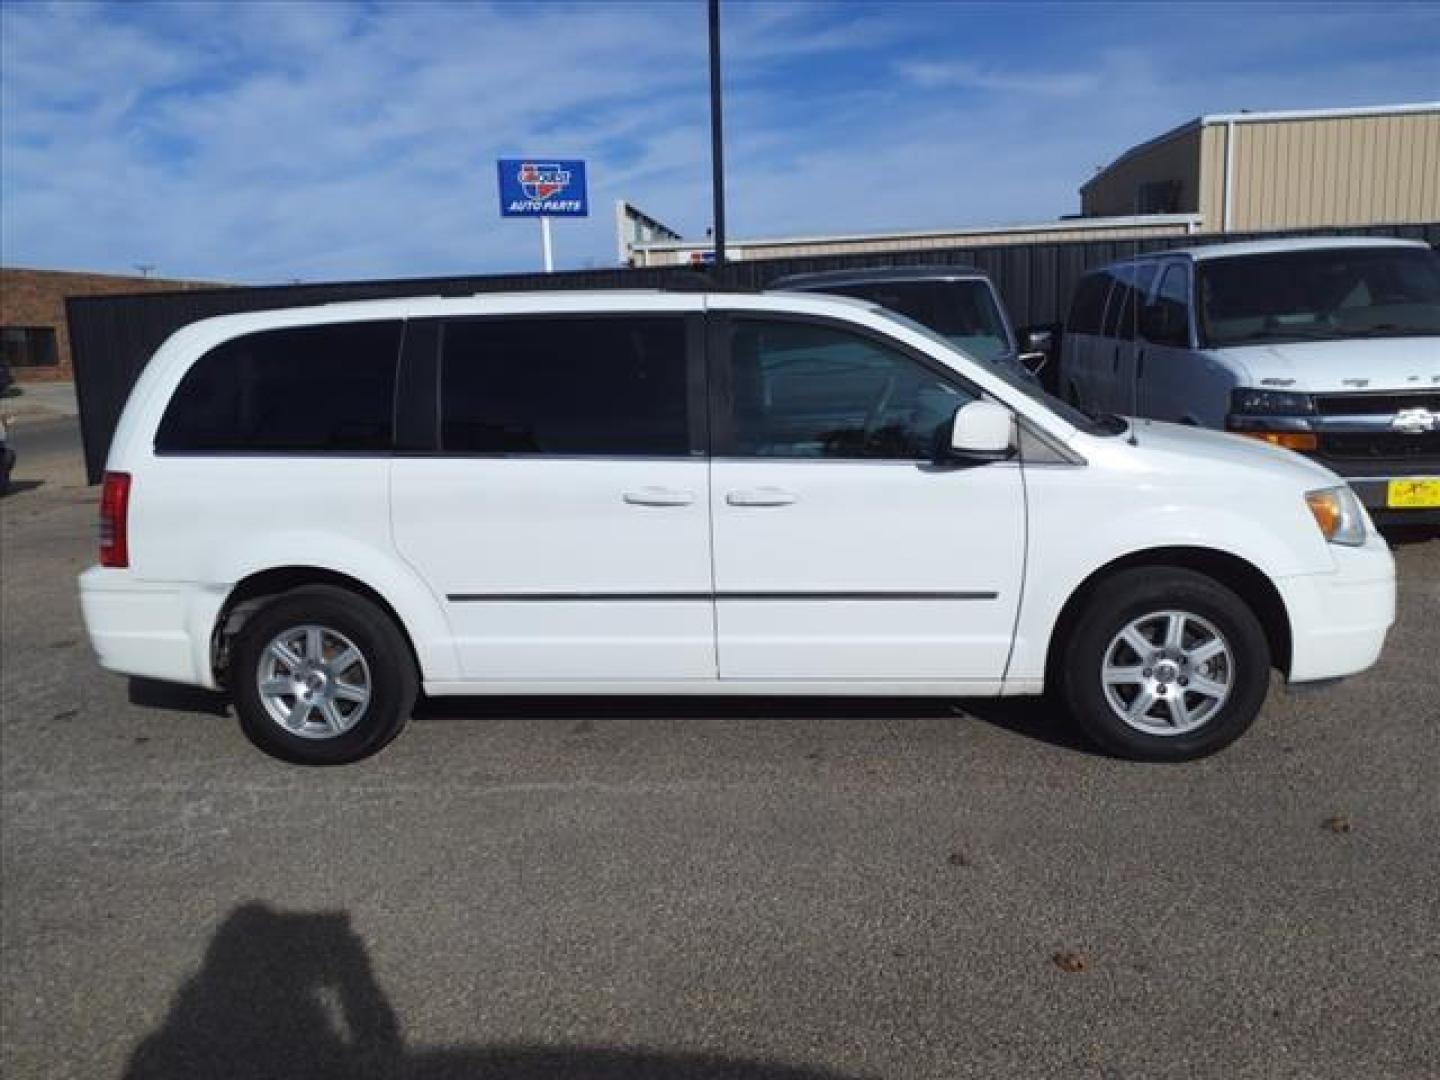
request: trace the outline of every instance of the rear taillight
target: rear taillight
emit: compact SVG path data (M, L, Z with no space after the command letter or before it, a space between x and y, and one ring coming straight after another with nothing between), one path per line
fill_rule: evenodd
M101 567L128 568L127 518L131 483L131 477L129 473L105 472L100 502L100 536L99 559Z

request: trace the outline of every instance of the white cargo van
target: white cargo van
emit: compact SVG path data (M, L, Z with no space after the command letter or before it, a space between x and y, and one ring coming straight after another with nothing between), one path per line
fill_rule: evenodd
M1423 243L1396 240L1325 238L1217 245L1141 256L1086 274L1076 288L1064 333L1060 378L1062 396L1084 408L1220 429L1251 436L1308 455L1346 478L1378 521L1440 526L1440 256Z

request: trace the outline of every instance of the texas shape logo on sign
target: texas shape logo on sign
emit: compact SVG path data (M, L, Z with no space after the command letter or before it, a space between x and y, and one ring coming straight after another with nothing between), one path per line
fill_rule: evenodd
M518 177L522 189L529 198L537 200L544 200L563 191L569 185L570 173L558 164L523 162L520 167Z

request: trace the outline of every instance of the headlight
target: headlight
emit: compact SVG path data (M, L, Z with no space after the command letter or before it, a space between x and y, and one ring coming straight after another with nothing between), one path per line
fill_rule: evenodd
M1312 415L1315 411L1314 402L1309 394L1292 392L1242 388L1236 388L1231 392L1231 413L1246 415L1280 416L1289 415L1295 416Z
M1304 496L1317 525L1328 542L1349 546L1361 546L1365 539L1365 517L1361 506L1353 491L1346 485L1309 492Z

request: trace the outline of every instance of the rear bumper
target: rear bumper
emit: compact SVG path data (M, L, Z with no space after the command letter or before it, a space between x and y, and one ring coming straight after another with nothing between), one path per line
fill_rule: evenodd
M1342 677L1368 669L1378 658L1395 615L1396 582L1393 558L1383 540L1373 534L1362 548L1353 548L1331 545L1336 567L1334 572L1276 579L1276 583L1289 613L1292 633L1291 683L1301 683Z
M211 665L210 648L211 635L225 597L225 591L191 584L135 581L128 571L94 566L79 576L81 610L90 641L102 667L116 672L216 689L217 685Z

